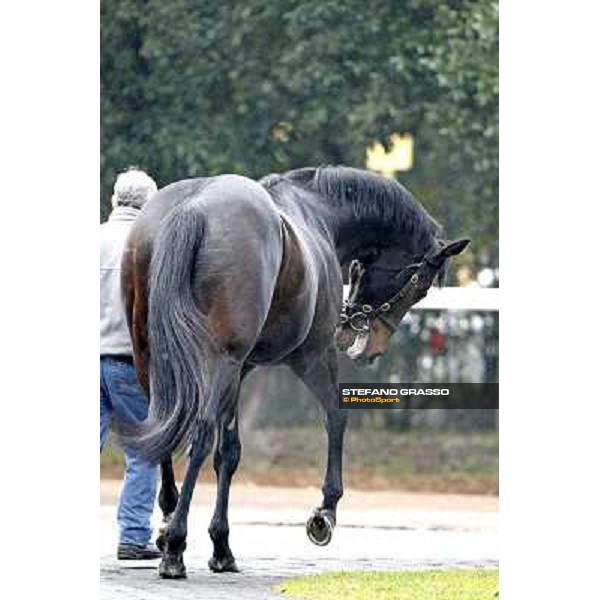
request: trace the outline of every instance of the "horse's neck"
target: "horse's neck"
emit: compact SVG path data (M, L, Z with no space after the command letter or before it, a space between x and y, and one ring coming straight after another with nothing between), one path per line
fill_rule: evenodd
M321 238L323 242L335 247L336 243L336 221L326 204L320 204L313 194L301 197L301 201L299 201L293 196L282 196L276 199L276 203L282 216L310 237Z
M336 254L340 265L344 264L350 259L356 257L361 250L387 244L393 233L380 226L375 222L366 224L352 217L341 219L337 215L333 215L328 208L322 209L314 204L308 211L306 205L292 207L291 211L282 211L293 224L297 225L311 237L318 238L332 247Z
M367 249L377 247L386 247L401 251L410 255L425 254L431 250L436 244L436 238L434 232L427 229L427 224L405 227L396 221L382 215L380 219L374 214L364 217L357 217L349 207L346 211L341 211L337 217L336 234L336 248L339 255L343 255L344 259L356 257L352 254L359 249Z
M410 251L412 242L407 236L400 236L391 223L382 218L380 223L373 215L367 220L356 216L350 206L334 209L334 203L323 196L306 190L292 183L297 194L277 194L274 198L281 212L302 229L311 234L322 238L333 247L341 264L352 258L362 249L383 245L387 246L391 245Z
M390 230L389 226L385 227L375 221L364 222L351 215L345 215L345 218L340 218L337 223L335 240L336 250L341 264L357 256L360 251L384 245L391 245L394 238L393 231Z

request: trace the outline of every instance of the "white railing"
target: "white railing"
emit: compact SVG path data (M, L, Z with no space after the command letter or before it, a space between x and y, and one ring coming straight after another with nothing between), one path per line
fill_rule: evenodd
M499 288L466 287L446 287L444 288L434 288L430 289L427 296L413 307L413 309L460 310L493 311L499 311L500 301L500 292Z
M500 292L499 288L474 287L456 287L434 288L430 289L427 296L413 307L413 310L465 310L488 311L499 311L500 301ZM346 297L349 286L344 286L344 296Z

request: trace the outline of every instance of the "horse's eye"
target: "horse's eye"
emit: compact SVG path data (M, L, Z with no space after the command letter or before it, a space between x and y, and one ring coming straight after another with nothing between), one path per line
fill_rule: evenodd
M417 275L416 273L412 275L410 280L413 285L415 285L418 283L419 279L418 273Z

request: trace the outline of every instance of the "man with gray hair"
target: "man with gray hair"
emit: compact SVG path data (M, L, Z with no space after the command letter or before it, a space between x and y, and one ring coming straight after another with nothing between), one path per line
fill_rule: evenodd
M131 169L119 175L114 186L112 202L113 209L107 221L100 226L100 448L101 452L105 443L111 421L115 419L122 423L133 420L145 420L148 409L148 399L139 384L133 362L131 341L122 300L121 287L121 259L125 243L131 227L145 202L157 191L156 182L144 172L136 169ZM139 560L160 558L161 554L154 544L150 543L152 532L150 521L153 511L157 488L157 467L141 462L125 447L125 475L118 506L119 544L116 557L122 560Z

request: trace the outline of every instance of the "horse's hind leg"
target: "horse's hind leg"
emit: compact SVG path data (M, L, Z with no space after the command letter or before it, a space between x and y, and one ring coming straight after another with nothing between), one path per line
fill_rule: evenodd
M217 477L218 486L215 510L209 528L209 532L214 546L213 555L209 561L209 568L215 572L237 572L238 570L235 560L229 546L228 504L231 481L241 458L241 444L239 436L238 409L239 391L241 383L246 375L254 368L246 363L241 369L240 384L234 388L228 400L227 407L219 421L218 428L218 439L214 455L214 467Z
M183 557L183 553L186 547L188 513L194 489L201 466L207 456L211 451L214 440L214 425L202 420L199 424L196 436L192 445L187 468L179 499L171 520L164 534L165 538L165 543L162 560L159 566L159 575L164 578L174 579L186 577L186 572Z
M175 481L172 458L170 457L161 462L161 486L158 500L159 506L163 515L163 524L159 532L156 544L161 551L164 550L165 542L165 532L168 525L176 508L179 496Z
M213 555L209 561L209 568L215 572L237 572L238 570L235 560L229 546L228 504L230 485L241 456L241 446L238 429L237 407L234 407L233 413L229 413L226 418L221 420L218 427L218 439L214 455L214 468L217 475L218 487L216 505L209 529L209 533L214 545Z
M324 361L316 361L309 363L300 362L292 365L294 372L299 376L320 402L325 412L328 441L328 450L326 474L322 489L323 495L323 501L321 506L315 509L307 523L307 535L312 542L318 545L326 545L330 542L336 522L336 515L337 505L343 494L342 467L343 439L348 417L347 412L338 408L338 361L336 348L329 348Z
M194 439L192 444L185 476L181 489L181 493L171 520L165 532L165 544L162 561L159 566L159 575L164 578L174 579L186 577L186 571L183 559L183 553L186 547L187 529L187 520L191 501L194 489L201 466L212 449L215 435L215 421L220 420L219 415L227 413L231 406L232 390L238 390L240 371L238 362L229 358L225 358L214 371L211 386L211 397L207 402L207 406L212 406L215 412L210 421L205 418L199 421ZM215 404L211 405L214 397Z

